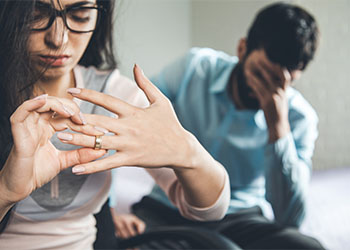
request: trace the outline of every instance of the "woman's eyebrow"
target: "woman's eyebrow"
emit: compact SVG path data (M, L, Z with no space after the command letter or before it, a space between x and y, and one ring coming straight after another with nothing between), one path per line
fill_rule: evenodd
M80 2L76 2L72 4L68 4L64 7L67 8L73 8L83 6L89 4L95 4L95 2L93 1L78 1ZM37 2L36 0L36 5L38 5L42 7L52 7L52 4L38 0Z
M93 1L80 1L72 4L68 4L64 7L69 8L79 7L84 5L91 4L95 5L95 2Z
M51 4L46 2L40 1L41 0L35 2L36 7L37 6L43 7L47 7L47 8L51 7Z

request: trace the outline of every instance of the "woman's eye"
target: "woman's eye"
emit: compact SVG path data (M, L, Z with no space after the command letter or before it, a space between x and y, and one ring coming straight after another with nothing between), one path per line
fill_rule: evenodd
M71 17L73 21L82 22L88 22L90 19L90 17L84 17L84 18L77 16L73 16Z
M78 22L89 22L91 17L91 10L89 9L81 9L77 10L73 10L68 13L67 17L73 21Z

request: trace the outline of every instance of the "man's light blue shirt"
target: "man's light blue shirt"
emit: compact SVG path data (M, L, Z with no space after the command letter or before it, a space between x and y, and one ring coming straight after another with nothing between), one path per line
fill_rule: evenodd
M289 110L289 120L292 132L272 144L268 144L268 131L263 111L237 110L228 94L227 87L231 73L238 61L237 57L233 57L221 52L210 49L193 48L185 56L162 70L160 74L151 79L170 100L183 127L195 135L199 141L213 157L223 165L229 173L231 189L231 200L228 213L233 213L241 209L258 205L264 210L268 202L271 204L276 221L284 225L299 226L303 219L305 211L305 195L311 172L311 158L313 154L314 144L318 134L317 129L318 118L314 110L298 91L290 87L287 91ZM156 186L150 196L170 205L166 195Z

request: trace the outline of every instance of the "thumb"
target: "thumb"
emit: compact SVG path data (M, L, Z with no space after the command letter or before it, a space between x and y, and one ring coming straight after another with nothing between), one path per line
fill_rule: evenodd
M145 222L143 221L139 218L138 219L136 222L135 227L136 225L136 229L138 233L138 234L142 234L145 230L146 226Z
M108 152L105 150L97 150L89 148L80 148L80 149L69 151L60 151L59 153L59 157L61 164L61 169L63 169L80 164L90 162L99 158L106 154Z
M137 84L143 91L148 99L151 105L152 104L157 101L157 99L164 97L164 96L158 88L145 76L141 68L136 64L135 63L133 70L135 80Z

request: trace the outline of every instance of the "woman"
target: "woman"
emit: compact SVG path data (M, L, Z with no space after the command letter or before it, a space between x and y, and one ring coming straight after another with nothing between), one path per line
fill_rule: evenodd
M138 166L146 168L186 218L198 220L213 220L222 218L226 212L229 198L228 177L222 166L211 157L193 136L181 127L169 102L143 74L138 65L133 69L137 85L121 76L117 70L103 72L96 69L106 64L109 70L116 66L112 51L111 23L113 6L113 0L59 0L7 1L0 1L0 26L3 34L0 39L1 131L0 211L2 231L0 238L0 249L91 249L96 235L95 222L92 214L98 212L108 195L111 177L108 169L123 166ZM114 154L106 155L107 151L118 151ZM105 158L93 161L105 155ZM68 131L55 133L67 129Z

